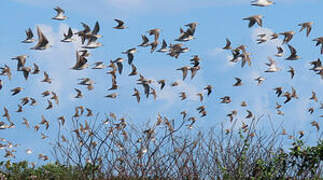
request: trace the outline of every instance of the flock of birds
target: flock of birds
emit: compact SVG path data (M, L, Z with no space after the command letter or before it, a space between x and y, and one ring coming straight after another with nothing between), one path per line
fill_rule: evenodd
M156 28L146 31L148 35L142 34L142 42L137 46L142 48L149 47L151 53L157 52L166 54L174 58L178 58L183 53L187 53L190 49L183 44L185 42L193 40L198 23L194 22L185 25L185 28L180 28L180 35L175 39L176 43L169 44L163 39L159 50L157 48L160 43L160 38L161 29ZM75 33L70 27L61 42L68 43L81 39L82 44L81 48L75 52L76 63L70 70L80 71L90 67L87 59L91 54L90 50L103 46L98 40L103 36L99 34L101 25L97 22L92 30L87 24L81 23L84 29ZM134 47L121 53L127 56L127 64L131 67L132 71L127 75L132 76L139 76L137 84L143 88L143 93L140 88L134 88L132 95L139 104L142 100L142 93L148 99L151 95L154 99L158 99L158 90L162 91L169 82L165 79L161 79L157 81L144 77L137 69L134 63L135 54L138 48ZM95 62L92 69L111 69L107 72L111 77L112 85L109 92L105 97L115 99L118 97L117 89L119 88L117 80L117 76L123 73L123 68L126 63L124 58L119 57L105 64L104 62ZM300 59L295 48L290 43L296 33L293 31L286 31L286 32L270 34L258 34L257 44L259 44L276 39L283 35L283 41L282 46L286 44L291 54L284 59L294 61ZM242 69L247 63L250 67L252 64L251 55L244 44L234 48L231 45L231 41L226 38L226 44L223 49L229 51L232 55L230 62L236 63L241 62ZM26 30L26 39L22 43L37 43L29 49L33 50L44 51L52 46L46 36L38 26L37 28L38 40L34 39L34 35L32 29ZM29 55L21 55L11 58L17 61L17 71L21 72L26 80L32 75L41 73L40 67L35 63L29 67L27 61ZM276 102L277 115L285 115L281 109L283 105L293 100L298 98L296 90L292 87L291 91L286 90L284 86L274 88L273 92L279 97L285 98L281 104ZM189 65L175 69L182 72L182 81L186 79L189 73L191 74L190 78L193 79L201 68L200 65L201 58L197 55L193 55ZM55 92L46 90L41 95L46 98L48 105L45 110L54 108L54 104L59 105L59 96ZM15 157L13 146L18 146L2 138L0 145L0 149L5 149L5 158ZM3 116L9 123L0 120L0 129L14 128L16 125L11 119L11 115L5 106ZM18 105L17 113L23 112L24 107L29 104L31 106L36 106L38 100L32 97L23 97ZM83 106L77 106L75 109L74 119L83 115L88 117L93 116L92 110ZM254 15L242 19L250 22L248 28L256 25L263 27L262 15ZM272 57L268 57L269 62L264 65L268 66L264 73L273 73L281 70L277 63ZM313 67L309 69L323 78L323 67L320 59L310 62ZM212 94L214 87L210 84L203 87L204 91L196 94L201 102L203 102L204 97ZM39 123L33 126L36 132L43 126L47 131L51 122L42 115ZM89 78L83 78L77 83L86 87L90 91L94 89L95 82ZM313 23L311 22L299 23L300 31L306 30L306 37L310 36ZM57 14L52 20L62 21L66 20L65 11L59 7L54 8ZM275 2L267 0L256 0L251 2L251 5L263 7L272 5ZM0 75L7 76L10 81L12 77L11 67L4 65L1 69ZM318 109L323 109L323 103L319 101L316 92L312 91L312 95L308 98L318 104ZM202 118L207 115L207 107L203 105L195 108ZM115 19L117 24L113 28L119 30L128 28L123 21L119 19ZM43 71L43 78L42 82L51 84L53 80L48 72ZM80 129L73 130L77 135L81 132L89 131L90 128L86 121L85 126L80 125ZM323 37L319 37L314 39L316 46L321 45L321 54L323 54ZM232 110L227 116L232 123L239 112L236 110ZM17 87L11 90L13 96L23 93L24 87ZM284 56L284 50L280 45L277 49L277 53L273 55L278 58ZM230 104L231 102L231 96L225 96L220 98L220 103ZM84 95L81 89L75 88L75 98L83 98ZM192 128L198 117L189 117L187 121L192 122L187 126ZM257 85L261 85L265 80L264 76L260 76L255 79ZM241 78L235 77L236 82L232 86L242 86L243 82ZM246 110L246 120L255 117L251 110ZM295 70L290 64L289 68L290 78L293 79L295 74ZM58 123L63 126L65 123L65 116L58 116ZM185 91L179 93L180 100L184 100L188 97ZM315 120L310 123L318 130L320 129L319 123ZM23 118L23 123L28 129L31 125L27 119ZM47 160L48 156L44 154L39 154L39 158L43 160ZM168 84L172 87L180 85L177 81ZM187 118L188 112L182 110L183 119ZM125 125L125 121L121 117L120 123L115 126ZM0 80L0 91L5 85L4 81ZM248 107L247 103L245 101L241 102L241 107ZM310 107L307 112L313 113L316 108ZM41 132L41 138L45 140L48 136ZM27 149L25 153L32 154L32 149ZM110 117L116 119L116 115L111 112ZM243 123L242 128L247 129L248 125ZM304 136L304 131L299 131L300 136ZM62 141L67 142L66 138L62 136ZM282 134L287 134L284 128ZM225 132L230 133L229 128Z

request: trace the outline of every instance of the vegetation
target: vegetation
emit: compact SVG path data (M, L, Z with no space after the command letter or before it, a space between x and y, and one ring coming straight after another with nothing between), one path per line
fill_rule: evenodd
M286 179L290 178L305 179L319 179L323 177L323 141L320 137L316 144L311 146L305 144L301 137L290 137L289 148L281 148L283 144L286 144L287 136L278 129L274 130L269 136L261 135L256 130L256 125L261 118L255 118L248 125L244 123L240 126L238 121L233 121L231 129L212 130L195 133L190 129L194 123L192 119L184 117L182 121L178 123L165 117L159 116L156 122L143 128L139 128L126 122L123 118L119 119L112 113L107 119L102 122L98 122L98 116L91 121L83 121L79 118L72 118L74 129L71 133L59 130L57 141L53 148L53 154L56 159L56 163L50 163L36 167L26 161L18 162L4 161L0 163L1 176L11 179L164 179Z

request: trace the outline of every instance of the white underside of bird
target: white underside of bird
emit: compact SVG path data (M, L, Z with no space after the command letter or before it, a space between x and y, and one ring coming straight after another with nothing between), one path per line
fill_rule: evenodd
M251 2L251 5L256 6L264 7L269 6L273 4L273 2L268 0L255 0Z

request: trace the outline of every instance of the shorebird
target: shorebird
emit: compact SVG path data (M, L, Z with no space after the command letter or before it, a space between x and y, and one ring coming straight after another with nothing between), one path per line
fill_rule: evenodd
M150 42L151 50L150 52L153 53L157 47L159 43L156 39L155 42L154 40L151 44Z
M77 95L73 98L82 98L83 96L82 91L76 88L73 89L77 92Z
M135 88L134 89L134 94L131 96L135 96L137 100L138 104L140 101L140 95L139 91Z
M299 24L297 25L302 27L301 28L299 32L303 31L306 27L306 36L308 37L311 31L313 22L306 22L304 23Z
M244 20L248 20L249 22L249 26L248 24L249 29L251 27L256 23L261 27L262 27L262 20L263 16L261 15L253 15L255 16L252 16L248 17L242 19Z
M17 71L18 71L22 70L22 66L23 68L26 62L26 58L30 56L26 55L19 55L21 56L17 56L10 59L15 60L19 61L17 63Z
M118 19L113 19L119 24L116 26L112 28L117 29L123 29L127 28L124 24L124 22L123 21Z
M159 52L164 53L169 51L167 47L167 44L165 40L163 40L162 43L162 45L160 49L156 51Z
M50 99L54 100L57 105L59 104L59 99L56 93L54 92L52 92L52 97Z
M288 44L289 42L293 37L295 33L294 31L289 31L280 33L279 34L284 36L284 38L282 44Z
M248 118L252 118L253 117L253 113L249 110L246 110L248 114L247 115L245 118L248 119Z
M289 70L287 71L291 74L291 78L292 80L295 74L295 69L291 66L289 66Z
M278 52L275 54L275 56L280 57L284 56L283 55L283 51L284 52L282 48L283 47L278 46L280 47L277 47Z
M282 93L282 87L276 87L278 88L274 88L275 92L275 94L278 96L276 97L280 97Z
M93 113L91 109L87 108L86 109L87 113L86 116L89 117L93 116Z
M41 93L42 97L44 97L49 96L51 92L47 90Z
M316 41L316 46L320 45L321 43L321 54L323 54L323 36L321 37L319 37L312 40L315 41Z
M150 45L149 40L147 37L148 36L142 35L142 43L139 45L137 46L146 47Z
M221 99L221 103L229 104L231 101L231 97L229 96L225 96L221 98L219 99Z
M179 98L180 96L181 100L185 100L187 97L185 92L180 92Z
M298 98L298 96L295 88L293 86L292 89L291 98L299 99Z
M49 46L50 48L49 42L45 35L41 32L40 28L37 26L38 41L36 45L30 49L37 50L44 50L48 48Z
M318 100L318 99L316 95L316 92L312 91L312 97L311 95L310 100L314 100L316 103Z
M228 50L232 49L231 45L231 41L227 38L226 39L226 43L225 47L221 48L224 49Z
M133 76L138 74L136 66L133 64L131 64L132 71L127 75L129 76Z
M200 66L195 66L197 67L192 67L190 68L191 72L191 80L194 78L198 70L199 71L200 70Z
M113 94L109 94L104 97L106 97L114 99L117 97L117 93L111 93Z
M88 67L89 65L87 64L87 60L84 56L80 56L78 51L76 51L76 61L75 65L70 69L78 70L82 70Z
M44 72L44 79L40 82L46 82L50 84L52 83L52 79L50 78L49 77L48 73L46 72Z
M25 98L21 98L21 104L24 106L29 103L30 98L28 97L23 97Z
M38 74L40 71L39 66L35 63L33 63L33 67L34 67L32 72L30 73L33 74Z
M33 33L30 27L27 31L26 29L26 36L27 36L25 40L21 41L24 43L31 43L35 41L35 39L33 39Z
M288 47L290 51L291 55L285 59L288 60L296 60L300 58L301 57L296 54L297 53L296 49L292 46L288 44Z
M208 85L203 89L206 90L207 90L207 96L209 96L212 92L212 88L214 88L210 85Z
M29 67L23 67L20 69L24 72L23 73L25 80L27 80L30 72L31 72L31 68Z
M1 71L0 75L6 75L10 81L12 76L12 75L10 67L5 64L4 67L0 67Z
M106 68L106 65L101 61L97 62L95 62L94 64L95 66L91 69L102 69Z
M87 45L81 47L83 48L90 49L94 49L99 47L102 46L102 43L98 42L97 41L98 38L94 36L91 36L88 41Z
M165 87L166 83L166 81L164 80L160 80L156 82L159 82L157 83L161 85L160 88L161 90Z
M12 95L13 96L21 92L23 89L22 87L17 87L13 89L11 89Z
M112 62L117 64L119 74L122 74L123 66L123 64L122 64L124 60L123 58L118 58Z
M268 67L268 69L263 72L276 72L280 70L281 69L277 66L277 62L275 61L270 57L268 57L269 63L265 63Z
M52 109L53 107L53 103L49 100L47 100L48 104L48 107L47 105L46 110Z
M64 39L60 41L63 42L72 42L73 41L72 36L73 38L73 33L71 27L69 27L68 32L66 35L64 32Z
M264 7L269 6L273 4L275 4L275 2L268 0L255 0L251 2L251 5L254 6Z
M236 82L232 85L235 86L241 86L243 84L241 79L237 77L235 77Z
M284 104L285 104L290 101L292 97L291 98L291 93L287 92L286 91L283 95L283 97L287 98L285 99Z
M274 32L271 36L271 40L277 39L279 36L279 34L275 33Z
M256 78L255 81L257 81L257 84L258 86L262 84L265 79L264 77L260 76Z
M182 67L175 70L181 70L183 74L183 81L184 81L187 75L189 69L190 71L191 67L187 66L183 66L185 67Z
M158 41L158 40L160 33L161 30L157 28L156 29L152 29L146 32L150 33L148 34L150 35L154 35L154 41Z
M54 9L57 13L57 15L51 19L58 20L64 20L68 18L64 15L65 11L58 6L55 8Z
M134 53L136 53L136 48L130 48L132 49L128 49L127 51L121 53L123 54L127 54L128 59L128 63L129 65L132 64L134 57Z
M201 59L200 59L198 55L193 55L192 57L194 58L190 59L191 63L191 65L192 63L194 67L195 67L199 66L200 62Z

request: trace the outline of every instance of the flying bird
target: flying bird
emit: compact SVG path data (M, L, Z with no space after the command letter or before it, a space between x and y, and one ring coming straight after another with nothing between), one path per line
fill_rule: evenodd
M40 82L46 82L50 84L52 83L52 79L50 78L49 77L48 73L46 72L44 72L44 79Z
M288 72L290 73L291 77L292 80L295 74L295 69L291 66L289 66L289 68Z
M169 51L169 49L167 47L167 43L164 39L162 42L162 45L160 49L156 51L159 52L164 53Z
M308 37L312 29L312 26L313 22L304 22L306 23L301 23L297 25L302 27L301 28L299 31L300 32L304 30L306 27L306 36Z
M153 29L150 30L146 32L150 33L148 34L150 35L154 35L154 41L157 41L159 37L160 33L161 30L157 28Z
M55 8L54 9L57 13L57 15L51 19L57 20L61 20L61 21L66 19L68 18L64 15L65 11L61 8L58 6Z
M97 62L95 62L94 65L95 66L91 69L102 69L106 68L106 65L101 61Z
M117 29L123 29L127 28L124 24L124 22L123 21L118 19L113 19L119 24L116 26L112 28Z
M294 31L289 31L280 33L279 34L284 36L284 38L282 44L288 44L293 37L295 33Z
M275 3L275 2L268 0L255 0L251 2L251 5L254 6L264 7L269 6Z
M244 20L248 20L249 22L249 26L248 24L249 29L251 27L256 23L261 27L262 27L262 20L263 16L261 15L253 15L255 16L251 16L244 18L242 19Z
M72 42L73 40L72 36L73 38L73 32L71 28L72 27L69 27L68 32L66 35L64 32L64 39L60 41L63 42Z
M21 92L23 89L22 87L17 87L13 89L11 89L12 95L13 96Z
M22 67L22 69L20 69L24 72L23 73L25 80L27 80L30 72L31 72L31 67Z
M73 98L82 98L83 96L82 91L76 88L73 89L77 92L77 95Z
M321 43L321 54L323 54L323 37L319 37L312 40L315 41L316 41L316 46L320 45Z
M33 67L34 67L32 72L30 73L33 74L38 74L40 71L39 66L35 63L33 63Z
M285 59L288 60L296 60L300 58L301 57L297 55L297 53L296 49L292 46L288 44L288 47L290 51L291 55Z
M269 63L265 63L268 67L268 69L263 72L276 72L280 70L281 69L277 66L277 62L270 57L268 57Z
M284 56L283 55L283 51L284 52L282 48L283 47L278 46L280 47L277 47L278 52L275 54L275 56L280 57Z
M24 43L32 43L36 40L34 39L33 38L33 33L31 29L32 28L28 28L28 30L26 30L26 36L27 36L25 40L21 41Z
M48 40L45 35L41 32L40 28L37 26L38 41L36 45L30 49L37 50L44 50L50 47L49 41Z
M257 81L257 84L258 86L262 84L265 79L264 77L260 76L256 78L255 81Z
M79 52L77 50L76 53L76 62L74 66L73 65L72 69L77 70L82 70L88 67L89 65L87 64L87 60L84 56L80 56Z
M136 48L130 48L132 49L128 49L127 51L121 53L126 54L127 54L128 59L128 63L129 65L132 64L134 57L134 53L136 53Z
M160 88L161 90L165 87L166 83L166 81L164 80L160 80L156 82L159 82L157 83L161 85Z
M138 74L137 69L137 67L133 64L131 64L131 68L132 70L129 74L128 76L134 76Z
M183 82L184 81L187 75L189 69L190 71L191 69L191 67L187 66L183 66L185 67L182 67L175 70L179 70L182 71L183 76L182 80L183 78Z
M142 35L142 43L139 45L137 46L146 47L150 45L149 40L145 35Z
M228 50L232 49L231 45L231 41L227 38L226 39L226 43L225 47L221 48L224 49Z
M232 85L235 86L241 86L243 84L241 79L237 77L235 77L236 82Z
M134 89L134 94L131 96L135 96L137 100L138 104L140 101L140 95L139 91L135 88Z
M27 55L19 55L21 56L17 56L10 59L15 60L17 60L17 71L20 71L25 65L27 57L30 57Z

